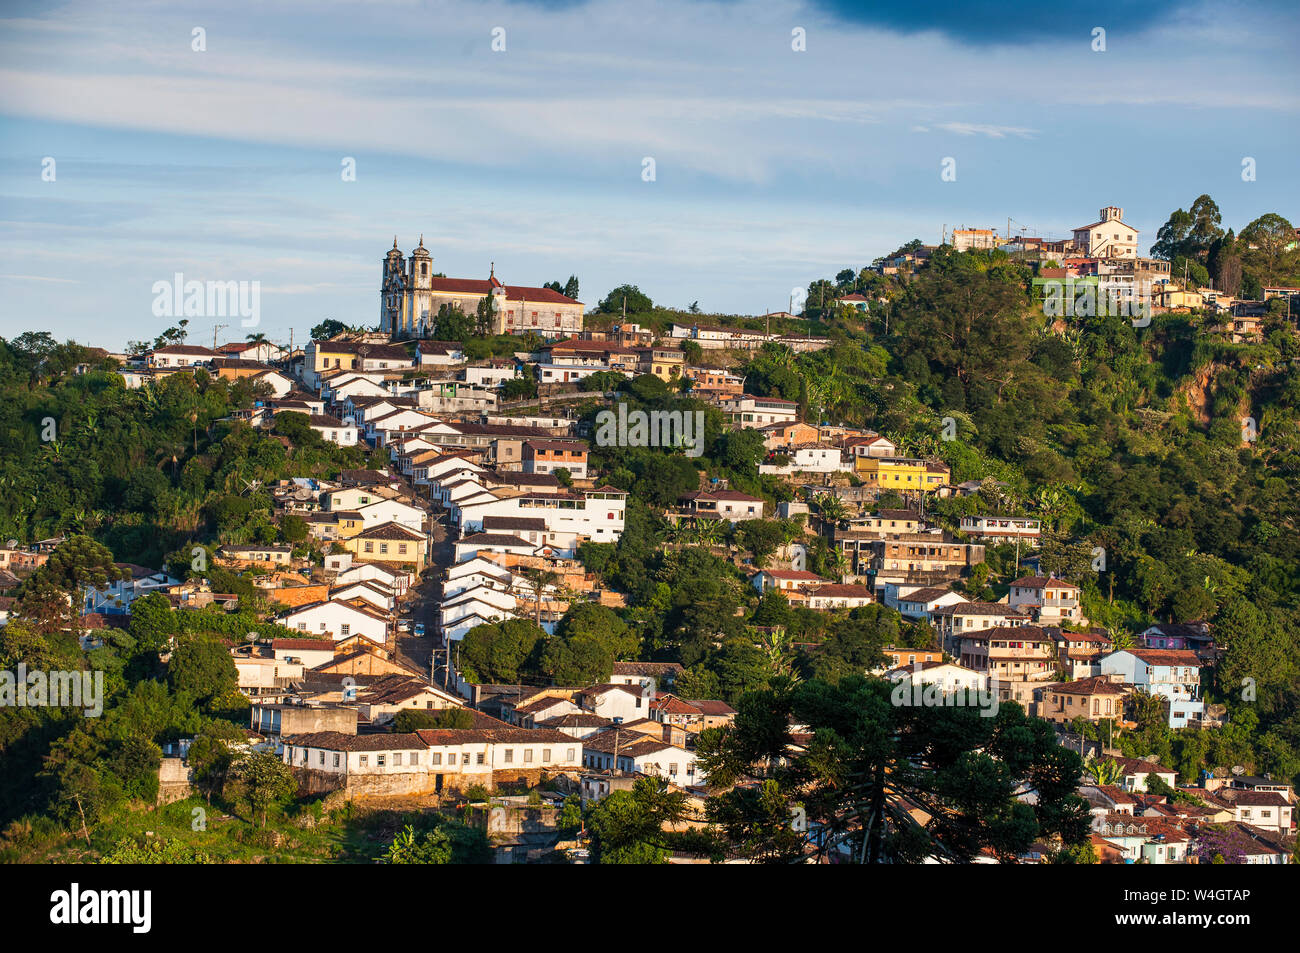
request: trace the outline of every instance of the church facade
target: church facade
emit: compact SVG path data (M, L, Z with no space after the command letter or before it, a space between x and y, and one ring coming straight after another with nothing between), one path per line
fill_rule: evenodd
M503 284L496 276L493 267L487 279L435 278L432 255L424 248L422 237L420 243L407 259L399 249L396 240L384 259L381 289L380 329L395 339L428 337L432 335L437 314L443 304L458 306L471 319L476 315L481 301L489 295L493 301L493 334L525 334L531 332L548 339L573 336L582 330L584 305L552 289Z

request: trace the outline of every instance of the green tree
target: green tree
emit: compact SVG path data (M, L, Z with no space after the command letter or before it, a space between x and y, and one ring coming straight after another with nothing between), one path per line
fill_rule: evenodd
M461 641L458 660L462 675L471 682L484 683L517 683L521 675L531 672L546 634L532 621L514 619L502 622L480 625L469 631Z
M647 313L653 310L653 301L635 285L625 284L612 289L599 303L596 310L601 313L622 313L625 309L628 314L640 314Z
M269 752L255 752L245 756L235 763L230 773L234 796L247 802L255 814L261 812L261 826L265 827L270 809L287 803L297 793L298 785L289 766L278 756Z
M975 706L895 704L893 696L904 690L885 681L853 676L832 687L816 680L743 697L733 726L703 732L697 743L699 762L711 786L726 789L746 777L773 781L786 800L787 813L798 806L806 820L825 831L816 851L843 850L842 857L858 862L970 862L983 847L1009 859L1023 852L1039 837L1060 836L1068 846L1088 838L1088 804L1074 793L1081 767L1078 755L1059 746L1048 723L1027 716L1018 705L1004 703L988 718ZM731 789L709 800L710 817L727 818L731 837L756 825L770 824L774 811L771 802L755 805ZM813 733L801 757L786 761L792 722ZM1015 796L1024 783L1038 792L1038 804L1025 804ZM931 817L923 827L908 810L917 805ZM735 849L746 841L742 837L731 842Z
M222 697L238 690L238 674L234 661L226 647L220 642L210 638L198 636L182 639L172 653L167 668L168 681L173 691L186 693L208 709Z
M677 840L672 829L687 819L689 815L685 793L670 791L667 782L657 778L646 777L635 780L632 790L614 791L596 803L589 812L587 826L592 842L592 861L602 864L665 864Z

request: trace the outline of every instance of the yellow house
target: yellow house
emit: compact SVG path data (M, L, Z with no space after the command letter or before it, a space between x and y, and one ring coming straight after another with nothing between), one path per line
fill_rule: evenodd
M639 360L638 371L643 374L649 373L667 382L673 381L683 374L685 367L685 353L680 348L652 347L653 348L637 349Z
M913 458L858 456L854 460L855 473L867 486L902 491L934 490L947 483L950 470L946 465Z
M336 517L336 530L339 539L345 540L356 536L365 529L365 522L360 513L353 511L337 511L331 514Z
M426 561L426 537L395 522L389 522L357 533L354 537L339 540L340 544L353 555L356 562L374 562L413 566L416 572L422 571Z

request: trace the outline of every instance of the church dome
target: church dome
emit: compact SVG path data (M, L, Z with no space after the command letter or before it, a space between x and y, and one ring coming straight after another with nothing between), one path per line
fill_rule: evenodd
M411 253L413 258L430 258L432 257L428 250L423 245L423 237L421 234L419 244L415 250Z
M393 247L387 254L387 258L392 259L398 259L402 258L402 253L398 247L396 235L395 237Z

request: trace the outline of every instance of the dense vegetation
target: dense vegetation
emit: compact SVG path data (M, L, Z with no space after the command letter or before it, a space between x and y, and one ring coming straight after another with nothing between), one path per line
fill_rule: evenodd
M1048 530L1041 565L1082 585L1085 614L1122 644L1150 622L1208 620L1227 652L1205 688L1229 719L1223 728L1172 732L1155 716L1113 739L1129 755L1157 754L1184 779L1235 764L1300 781L1300 502L1300 340L1284 306L1272 305L1257 343L1232 343L1216 318L1197 312L1159 316L1141 329L1122 316L1049 320L1030 296L1029 267L1001 253L958 254L941 247L915 276L892 278L851 270L809 290L809 307L831 347L803 355L773 344L743 358L747 390L798 401L806 418L871 427L893 438L904 453L939 456L952 467L952 482L985 481L977 494L932 503L928 515L952 530L965 513L993 511L1039 515ZM161 744L196 735L213 796L253 828L284 815L285 798L273 772L236 771L229 744L239 711L226 644L257 628L251 584L209 567L214 587L250 598L244 613L172 613L144 599L127 629L106 631L102 645L85 652L64 629L68 608L60 595L113 573L115 559L192 573L191 548L226 542L302 542L302 526L275 521L267 484L291 476L328 476L369 462L363 450L324 444L290 415L270 434L229 418L258 397L248 384L183 373L133 392L97 353L32 332L0 345L0 539L76 535L20 592L17 619L0 631L0 670L17 666L104 672L105 714L93 720L47 708L0 708L0 823L9 823L1 848L23 857L44 824L105 838L125 805L152 802ZM833 615L792 608L781 595L757 596L745 576L789 542L803 542L812 571L837 577L844 564L803 519L679 527L663 517L682 495L716 478L773 503L794 496L788 485L757 472L765 451L755 431L726 431L720 415L681 388L644 376L627 382L601 381L633 408L703 411L706 423L702 457L638 448L593 447L592 464L630 494L625 533L617 545L585 544L581 560L629 601L625 610L575 605L550 638L527 619L476 629L461 647L460 663L470 678L579 684L607 677L615 658L670 659L686 666L678 694L723 699L749 711L757 698L822 717L844 771L888 764L899 752L875 748L836 712L846 694L868 703L873 689L857 680L887 645L927 646L934 633L878 606ZM1234 236L1203 197L1161 229L1157 250L1177 267L1242 289L1300 282L1286 222L1266 215ZM610 856L661 856L668 845L644 842L617 817L674 816L679 808L645 787L611 798L593 832ZM762 809L777 817L791 803L787 783L830 785L833 776L765 779L778 785L766 803L731 805L721 817L742 840ZM986 562L962 585L975 598L998 598L1017 570L1013 552L991 547ZM450 856L459 835L435 825L395 836L393 857ZM606 296L598 322L612 320L625 297L648 310L628 317L659 328L680 314L657 308L633 287ZM487 357L515 343L475 337L475 318L448 314L444 330ZM1008 852L1032 831L1063 831L1063 818L1003 817ZM857 289L875 301L867 316L815 303ZM594 394L582 412L588 425L605 402ZM730 762L756 749L738 735ZM1022 740L1034 729L1007 722ZM159 654L175 639L170 665Z

